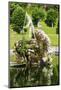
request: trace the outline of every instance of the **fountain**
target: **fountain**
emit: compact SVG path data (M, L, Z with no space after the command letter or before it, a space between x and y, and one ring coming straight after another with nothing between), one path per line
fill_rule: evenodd
M29 32L29 34L30 40L28 41L26 41L26 45L20 41L20 46L18 42L17 41L17 46L15 46L15 50L16 54L19 59L19 62L20 60L21 62L20 57L23 57L24 60L22 60L26 63L25 64L24 66L22 61L22 63L21 64L23 65L19 65L20 66L17 70L16 73L16 75L14 75L13 80L14 86L13 84L14 88L17 84L17 88L19 86L27 86L42 85L51 85L51 78L53 75L53 69L52 60L51 55L50 57L48 50L49 52L50 44L51 44L50 41L49 37L45 34L46 33L41 30L37 30L35 33L35 29L31 18L26 11L25 22L27 18L27 22L26 26L24 21L24 27L22 28L28 28ZM21 54L21 49L24 50L24 53ZM20 50L19 52L19 56L18 54L18 50ZM32 36L33 33L33 38ZM22 69L21 67L22 66Z

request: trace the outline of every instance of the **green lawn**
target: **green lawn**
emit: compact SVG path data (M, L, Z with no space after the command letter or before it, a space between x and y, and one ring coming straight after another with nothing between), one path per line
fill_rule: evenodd
M42 29L49 37L53 46L58 46L58 34L56 34L56 26L52 28L53 27L49 27L44 23L46 22L41 21Z
M10 26L10 49L13 49L14 47L14 43L17 41L22 40L23 36L26 40L30 40L29 39L28 35L29 36L28 34L29 32L26 33L26 31L23 35L23 33L18 34L17 32L13 31L12 26Z
M54 66L55 66L59 64L59 63L58 59L59 61L58 56L54 55L52 55L53 62L52 60L52 62Z

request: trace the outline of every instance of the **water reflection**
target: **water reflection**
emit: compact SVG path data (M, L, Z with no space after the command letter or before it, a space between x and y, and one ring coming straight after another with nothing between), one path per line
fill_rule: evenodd
M48 80L48 77L44 75L43 71L42 73L43 68L42 70L41 67L36 66L38 67L30 67L32 68L28 67L24 66L26 67L14 68L15 67L10 68L10 85L11 83L10 87L20 87L31 86L44 85L48 85L48 82L50 82L51 85L51 79L50 77ZM50 81L48 81L49 79ZM46 67L46 69L47 69L47 68Z

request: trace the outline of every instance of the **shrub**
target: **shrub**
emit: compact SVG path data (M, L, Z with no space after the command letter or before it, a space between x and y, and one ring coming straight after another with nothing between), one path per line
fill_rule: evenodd
M56 34L59 34L59 25L60 27L59 20L57 26L56 30Z
M10 23L12 23L12 14L13 12L17 7L19 5L14 2L10 2L9 4L10 12L9 11L10 15Z
M17 7L18 5L15 3L10 2L9 4L10 10L10 14L11 16L13 12Z
M45 19L45 10L44 9L35 7L32 12L32 20L34 25L38 25L37 24L39 20L39 19L43 19L41 20Z
M23 28L25 16L25 12L19 5L14 11L12 15L12 22L14 25L14 30L18 32L19 34L20 32Z
M52 26L52 23L54 27L57 17L57 13L54 9L50 9L49 11L48 9L46 20L47 25Z

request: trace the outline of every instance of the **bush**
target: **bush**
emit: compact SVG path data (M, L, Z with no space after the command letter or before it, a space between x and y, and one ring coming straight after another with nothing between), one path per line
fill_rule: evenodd
M57 13L54 9L50 9L49 11L48 9L46 20L47 25L52 26L52 23L54 27L57 17Z
M12 22L14 25L14 30L18 32L19 34L20 32L23 28L25 16L25 12L19 5L14 11L12 15Z
M12 23L12 14L13 12L17 7L19 5L14 2L10 2L9 4L10 12L10 23Z
M56 34L59 34L59 25L60 27L59 20L57 26L56 30Z
M10 2L9 4L10 10L10 14L11 16L13 12L17 7L18 5L15 3Z
M45 19L45 10L44 9L35 7L32 12L32 20L34 25L38 25L37 24L39 20L39 19L43 19L41 20Z

